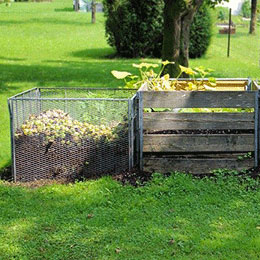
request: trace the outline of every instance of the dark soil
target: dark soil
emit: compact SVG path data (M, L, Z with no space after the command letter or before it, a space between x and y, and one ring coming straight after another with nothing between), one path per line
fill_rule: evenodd
M91 179L97 179L101 177L94 176L86 178L81 178L78 174L78 177L74 179L63 178L57 179L47 179L37 180L26 182L18 182L14 183L10 181L12 180L11 173L11 167L9 166L0 172L0 179L9 181L5 183L16 186L21 186L31 188L36 188L48 185L57 184L62 184L67 185L65 184L73 183L77 180L78 181L83 181ZM135 169L131 171L126 171L112 176L113 179L119 182L123 185L131 185L135 187L145 186L147 182L151 180L152 176L152 173L142 171ZM235 176L239 177L250 178L259 179L260 168L260 167L250 169L246 171L240 172ZM195 178L217 177L217 174L210 174L206 175L191 175ZM167 173L163 176L167 177L171 175L171 173ZM233 173L228 174L228 172L224 175L233 175ZM7 173L4 177L3 172Z
M11 181L12 179L12 167L10 166L8 166L2 169L0 169L0 179L2 180Z
M150 173L138 170L139 169L133 169L135 170L123 172L114 176L113 175L113 179L120 182L124 185L128 185L128 184L136 187L138 186L142 186L151 179L152 175L152 173Z

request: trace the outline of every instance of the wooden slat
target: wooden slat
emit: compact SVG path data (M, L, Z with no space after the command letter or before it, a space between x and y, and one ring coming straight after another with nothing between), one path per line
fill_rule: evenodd
M215 87L219 92L219 90L232 91L244 91L248 83L248 81L242 80L234 80L230 81L224 80L217 80L216 83L216 87ZM182 85L187 84L186 81L178 81L178 84ZM207 82L209 81L205 80L203 81ZM188 81L190 81L189 79Z
M228 86L223 85L219 86L216 87L217 91L243 91L245 90L245 86L236 85L232 86Z
M231 91L194 91L190 92L186 91L141 91L143 98L143 104L144 108L151 108L155 107L160 108L250 108L254 107L255 103L255 92Z
M254 151L254 134L245 134L237 135L233 134L211 135L196 135L198 134L190 135L183 135L179 134L175 135L159 135L155 134L153 135L147 134L149 135L144 135L143 144L143 152L207 152L243 152Z
M183 172L187 172L195 174L209 174L212 170L224 168L232 170L242 171L243 170L252 168L254 165L254 159L240 160L235 159L237 158L231 158L225 159L227 158L218 159L210 158L206 159L206 158L201 159L191 158L186 159L184 158L144 158L144 171L150 172L154 172L167 173L176 171Z
M210 129L208 130L217 129L242 129L246 130L250 129L254 129L254 113L184 113L162 112L154 112L150 113L144 113L143 118L143 125L144 131L152 132L153 131L174 130L178 130L205 129Z

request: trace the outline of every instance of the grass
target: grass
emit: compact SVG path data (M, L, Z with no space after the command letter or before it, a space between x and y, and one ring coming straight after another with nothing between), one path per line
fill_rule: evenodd
M90 14L72 12L71 0L56 0L49 3L14 3L8 8L4 4L0 5L0 107L1 111L0 124L0 168L10 163L9 118L7 104L7 98L29 88L41 86L52 86L56 87L65 86L108 87L116 87L119 83L111 76L110 71L114 69L123 70L133 70L130 65L138 59L108 59L108 55L115 53L113 49L107 45L105 37L104 18L102 14L97 14L97 23L94 25L90 23ZM259 31L256 36L248 36L246 27L238 27L236 35L232 36L231 47L231 57L226 59L227 35L218 35L215 27L212 43L206 56L200 59L190 61L192 66L202 65L215 69L214 76L219 77L247 77L258 78L260 74L258 65L260 46Z
M205 179L193 179L189 176L180 174L172 174L168 179L157 174L149 184L144 187L135 188L131 186L123 186L110 178L103 178L96 181L91 181L67 185L49 185L35 189L22 187L11 186L0 182L0 259L4 260L17 259L99 259L141 259L237 259L248 259L252 260L260 258L260 224L259 220L260 202L260 190L247 189L245 184L240 184L236 177L220 178L215 180ZM252 180L246 182L251 185L255 184Z
M110 178L103 178L98 180L66 185L56 184L33 189L0 182L0 260L17 259L99 259L207 259L260 259L260 222L259 218L260 202L259 186L252 180L247 179L247 184L239 182L237 177L220 177L216 180L206 179L194 179L187 175L173 174L167 179L157 174L149 184L144 187L135 188L130 186L123 186ZM110 74L111 69L132 70L131 64L139 59L110 59L106 57L115 51L107 45L104 35L104 17L98 13L96 25L90 24L90 14L72 12L70 0L57 0L50 3L14 3L10 8L0 5L0 104L1 111L0 122L0 168L10 163L9 118L6 101L8 97L27 89L39 86L55 86L115 87L119 84ZM247 36L247 27L237 27L238 33L232 37L231 57L226 59L226 36L217 34L216 28L211 46L206 56L200 59L191 61L192 66L202 65L215 69L214 77L249 77L256 78L260 76L258 64L260 43L259 33L255 36Z

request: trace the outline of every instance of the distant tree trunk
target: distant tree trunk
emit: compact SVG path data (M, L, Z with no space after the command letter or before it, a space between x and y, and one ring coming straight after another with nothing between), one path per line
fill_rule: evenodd
M184 0L164 0L165 4L164 13L164 33L163 40L162 59L164 60L173 61L176 63L173 65L171 64L166 66L164 73L168 73L172 77L178 76L180 72L179 65L182 65L188 67L189 65L189 41L190 27L193 20L194 16L199 8L203 2L203 0L194 0L193 3L188 5Z
M249 33L251 34L255 34L256 27L257 13L257 0L251 0L251 14L250 29Z
M177 11L178 9L177 3L170 0L165 0L164 15L164 33L163 40L162 59L163 61L167 60L169 61L173 61L177 63L179 61L180 51L181 26L181 14ZM179 70L178 66L172 65L168 65L165 69L164 73L168 73L172 76L175 76L179 74Z
M76 12L79 11L79 0L75 0L75 4L74 8Z
M92 17L91 21L94 25L96 22L96 4L95 0L92 0L91 6L92 10Z

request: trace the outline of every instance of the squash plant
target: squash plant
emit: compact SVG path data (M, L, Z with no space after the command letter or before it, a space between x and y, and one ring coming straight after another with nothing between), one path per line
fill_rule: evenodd
M112 70L112 75L118 79L124 80L125 85L124 88L138 88L145 84L146 84L149 90L156 91L204 91L208 90L211 91L215 90L216 82L215 78L208 78L207 82L205 79L212 71L211 69L207 69L201 66L193 69L188 67L180 66L180 72L176 79L171 79L169 74L162 75L166 65L174 63L167 61L162 61L161 66L158 64L147 63L133 64L133 66L139 70L139 74L137 75L124 71L120 71ZM184 84L179 81L180 77L184 73L189 75L192 80L186 81ZM200 80L196 80L196 76L202 79Z
M206 68L202 66L196 67L194 69L186 67L180 65L180 72L176 79L171 79L169 74L162 75L166 65L174 63L167 61L162 61L161 64L146 63L134 64L132 65L139 70L139 74L137 75L124 71L118 71L114 70L111 72L113 76L120 80L124 80L125 86L122 88L140 88L144 83L148 88L148 90L153 91L216 91L216 79L212 77L209 77L210 73L214 70ZM180 109L179 112L209 112L251 112L254 110L247 108L187 108L185 109ZM184 73L190 76L190 79L186 81L184 80L180 81L181 74ZM205 80L207 76L208 78L209 79ZM198 77L201 80L197 80Z
M95 125L85 122L81 122L70 117L68 114L61 110L48 110L43 112L38 115L30 115L29 119L22 124L21 129L17 130L15 136L17 138L24 136L39 136L41 135L45 137L45 144L52 143L58 140L64 145L70 145L72 142L80 144L83 139L87 138L91 138L96 141L103 140L107 141L111 141L118 138L117 131L117 125L113 130L113 127L102 125Z

